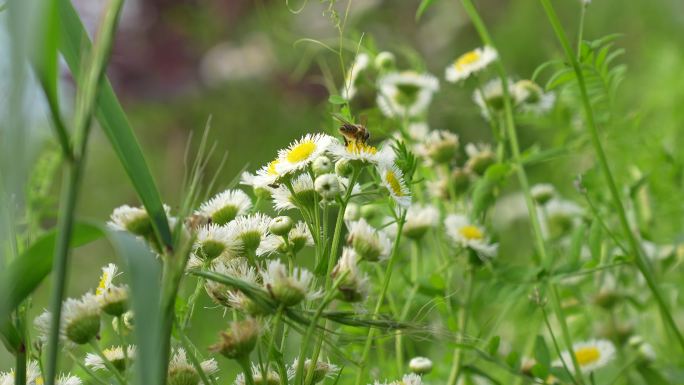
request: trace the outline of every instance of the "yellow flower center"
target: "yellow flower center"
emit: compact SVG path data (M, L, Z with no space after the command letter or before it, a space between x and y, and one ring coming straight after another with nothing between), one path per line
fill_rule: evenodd
M316 144L312 141L307 141L300 143L290 149L287 154L286 158L289 162L294 163L300 162L305 160L310 157L312 153L316 150Z
M98 286L96 290L96 295L100 295L104 293L106 282L108 281L109 275L107 272L103 272L103 273L99 282Z
M385 178L390 188L394 194L395 195L400 197L405 195L402 189L402 188L399 177L392 171L388 170L385 175Z
M354 154L368 154L372 155L376 154L378 150L374 147L364 143L357 141L348 141L346 148L347 152Z
M35 383L37 385L42 385L44 384L44 380L43 380L42 376L40 376L36 378Z
M480 59L480 55L478 51L474 50L466 53L459 57L455 63L456 64L454 64L457 70L461 70L466 66L474 63Z
M276 166L279 162L279 160L277 159L268 163L267 170L268 175L277 175Z
M592 346L584 347L575 350L575 354L577 361L580 366L585 366L593 363L599 360L601 356L600 350L596 347Z
M481 230L476 226L472 225L467 225L462 227L459 231L463 237L469 240L479 240L483 239L483 234Z

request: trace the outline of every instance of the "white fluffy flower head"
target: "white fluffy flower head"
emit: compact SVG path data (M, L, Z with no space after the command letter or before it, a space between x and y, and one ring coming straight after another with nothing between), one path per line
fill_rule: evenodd
M237 189L231 190L229 189L217 194L200 206L198 213L211 218L213 224L224 225L239 216L246 215L252 207L252 202L249 196L241 190Z
M455 60L452 65L448 66L445 72L445 79L450 82L455 83L464 80L473 74L481 71L497 59L498 55L495 49L489 46L485 46L465 53Z
M378 81L378 94L376 100L378 107L385 116L399 118L412 117L420 115L427 110L431 102L433 94L439 89L439 83L436 77L429 74L422 74L412 71L390 73L382 77Z

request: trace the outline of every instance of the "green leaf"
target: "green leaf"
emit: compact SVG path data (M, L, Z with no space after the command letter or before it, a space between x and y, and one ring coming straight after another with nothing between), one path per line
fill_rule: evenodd
M420 19L427 9L433 4L435 0L422 0L416 12L415 18L417 22Z
M172 236L156 184L147 165L139 144L109 81L105 78L101 82L98 93L98 103L96 111L96 116L109 141L122 164L143 204L152 219L153 225L156 233L161 242L167 247L172 247ZM84 70L83 65L83 51L90 50L91 44L82 24L70 1L60 0L59 4L60 32L62 37L60 49L74 77L78 79Z
M534 347L535 357L536 361L547 369L550 365L550 354L544 339L540 334L536 338Z
M657 371L650 367L646 365L638 365L637 370L646 383L650 385L667 385L672 383L667 380L664 376Z
M495 336L490 339L490 340L487 345L486 350L490 355L494 356L497 354L500 342L500 338L499 336Z
M328 100L330 104L339 105L347 104L347 100L341 96L339 95L330 95Z
M143 241L125 232L108 231L108 237L125 266L132 293L131 298L131 306L135 316L134 336L137 347L135 365L138 378L138 384L157 384L156 368L160 367L160 360L159 348L161 344L160 332L161 316L160 308L161 264Z
M532 374L536 377L541 379L545 379L547 378L549 373L549 369L545 366L540 364L541 363L536 363L531 369Z
M32 245L17 258L11 262L7 268L0 272L0 293L4 293L0 298L0 332L5 343L16 341L11 335L12 331L8 325L10 313L37 288L46 276L50 273L53 264L54 250L57 238L56 230L52 230L38 238ZM77 223L74 228L70 246L75 247L87 244L103 237L103 231L95 225L86 223Z

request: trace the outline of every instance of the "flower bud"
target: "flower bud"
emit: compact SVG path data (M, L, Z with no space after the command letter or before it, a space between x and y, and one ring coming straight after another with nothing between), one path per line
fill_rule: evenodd
M349 177L353 172L354 166L352 162L350 160L346 159L339 159L335 164L335 173L339 176L345 177Z
M116 286L112 285L103 292L99 298L102 311L107 314L117 317L121 316L128 308L128 291L126 286Z
M340 196L341 191L340 189L340 185L337 175L328 173L330 174L324 174L317 177L314 183L315 190L320 194L323 199L330 201L335 199Z
M293 222L291 218L287 216L278 216L280 217L273 218L270 223L269 227L269 231L273 234L280 236L285 236L289 233L293 226Z
M333 166L332 162L328 157L324 156L320 156L313 161L312 166L313 171L315 176L319 176L325 174L333 172Z
M230 324L230 329L220 333L220 342L210 347L212 351L217 352L230 359L240 359L248 356L256 345L259 333L258 323L253 318L249 318L242 321L235 321Z
M537 184L532 187L530 191L533 198L539 205L544 205L552 199L555 195L555 188L550 184Z
M518 95L514 95L516 100L523 103L532 104L538 103L542 99L543 91L539 85L530 80L520 80L514 84L513 91Z
M419 374L427 374L432 370L433 364L431 360L427 358L423 357L415 357L410 360L409 365L410 370L414 373Z
M350 202L349 204L348 202L346 209L345 208L344 219L346 221L355 221L360 219L361 218L360 207L358 204Z
M368 204L370 205L365 205L361 206L360 211L360 216L368 221L372 220L379 215L379 211L380 211L379 207L376 205Z
M467 191L470 185L471 179L471 174L468 169L459 168L455 168L451 173L450 177L451 181L449 181L453 184L456 194L461 194Z
M271 261L268 265L266 271L262 271L262 276L264 285L275 300L286 306L292 306L297 304L306 298L311 283L313 279L313 275L306 269L295 268L290 277L285 265L278 261Z

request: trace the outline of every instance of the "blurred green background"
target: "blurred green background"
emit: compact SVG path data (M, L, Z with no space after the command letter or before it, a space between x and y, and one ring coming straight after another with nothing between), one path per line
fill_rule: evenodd
M195 148L211 116L210 142L217 146L209 167L209 174L217 172L224 153L228 157L219 174L217 191L226 186L245 166L252 171L275 156L275 151L305 132L327 130L332 126L327 98L342 81L338 57L316 44L298 40L308 38L336 45L339 37L330 15L330 3L311 0L297 14L282 1L246 0L128 0L108 73L131 121L165 201L174 208L180 201L185 147ZM680 241L684 207L681 201L684 159L681 154L684 114L684 2L677 0L641 1L594 0L587 13L585 39L594 39L617 31L623 35L616 43L627 51L621 59L629 68L616 105L623 117L606 135L606 147L623 182L628 181L630 165L649 176L654 199L654 218L668 218L654 223L652 238L666 242ZM376 51L394 51L402 68L420 65L442 79L445 66L458 55L481 44L457 0L436 0L417 23L415 15L420 1L354 0L345 29L346 65L353 59L353 50L363 33L362 45ZM539 3L533 0L489 0L476 2L489 26L508 72L520 78L529 78L540 63L560 56L559 48ZM101 130L93 130L79 216L104 222L116 206L140 203ZM443 82L430 111L430 127L456 131L464 142L491 140L490 131L469 98L470 94L459 87ZM530 169L532 181L554 182L568 197L573 198L572 179L593 166L590 149L583 149ZM103 242L78 249L72 260L68 294L76 296L96 286L100 268L114 256ZM540 124L520 126L522 147L537 144L547 149L580 134L553 116ZM200 348L209 344L223 325L219 312L205 312L206 317L197 317L194 338ZM575 31L579 14L579 0L554 1L568 31ZM56 150L49 127L39 119L31 140L45 151ZM80 0L75 3L93 31L103 0ZM37 315L46 305L48 286L47 280L34 298L32 314ZM0 347L0 370L11 367L9 355ZM59 189L59 169L52 190L56 203ZM348 3L340 0L332 6L342 14ZM64 93L69 94L69 76L64 74ZM0 14L3 29L7 26L6 14ZM43 226L51 226L55 221L47 216ZM3 68L3 86L10 74ZM0 56L10 53L5 44ZM365 108L363 99L354 109ZM293 10L302 5L289 3Z

